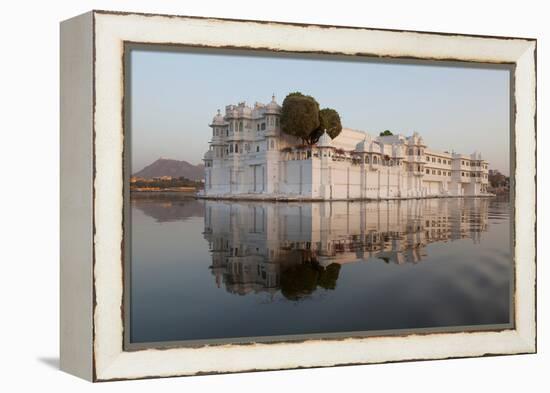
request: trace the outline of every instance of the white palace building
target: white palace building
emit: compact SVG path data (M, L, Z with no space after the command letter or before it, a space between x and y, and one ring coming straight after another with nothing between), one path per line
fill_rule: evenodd
M202 196L209 198L345 200L350 199L389 199L458 196L487 196L488 164L479 153L467 154L430 150L417 132L411 136L395 135L374 137L363 131L344 128L334 140L325 132L314 146L304 146L300 140L281 131L279 118L281 110L274 97L268 104L256 103L252 109L244 103L226 106L224 116L219 111L210 125L213 132L209 150L204 154L205 172L205 187Z

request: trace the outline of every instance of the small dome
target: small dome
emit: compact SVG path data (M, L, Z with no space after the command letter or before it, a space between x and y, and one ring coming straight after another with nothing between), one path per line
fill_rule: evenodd
M368 152L369 142L365 136L365 139L357 144L355 150L358 152Z
M332 145L332 139L328 134L325 129L324 133L321 136L318 141L316 145L319 147L331 147Z
M213 152L212 150L208 150L204 155L204 160L212 160L213 158Z
M213 117L212 124L213 125L224 125L225 123L224 117L221 114L220 110L218 108L217 114Z
M273 95L272 98L271 102L267 104L266 109L266 113L273 114L280 114L281 108L282 107L278 105L275 99L275 95Z

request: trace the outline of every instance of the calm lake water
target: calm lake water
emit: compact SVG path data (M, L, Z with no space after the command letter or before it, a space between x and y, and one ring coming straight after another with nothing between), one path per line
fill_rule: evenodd
M171 341L336 333L407 329L465 327L488 328L482 325L505 325L511 322L511 296L513 265L511 257L510 228L510 203L502 199L441 199L369 202L268 203L207 201L181 198L138 198L131 199L130 343L155 343Z

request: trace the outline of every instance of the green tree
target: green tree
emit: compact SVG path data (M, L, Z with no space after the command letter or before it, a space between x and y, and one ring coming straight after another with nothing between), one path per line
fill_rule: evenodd
M337 137L340 133L342 129L341 120L339 115L337 111L331 108L324 108L319 112L320 124L320 128L321 134L318 136L322 135L322 132L326 129L329 136L333 139Z
M319 129L320 124L319 105L313 97L305 95L299 92L295 92L287 95L283 102L281 114L281 130L287 134L300 138L305 143L312 144L315 137L315 131Z
M280 285L282 295L289 300L298 301L308 297L315 292L319 287L328 290L335 290L341 266L335 262L325 267L321 266L315 256L305 252L300 255L293 254L298 258L297 263L281 268Z
M386 130L382 132L381 131L380 136L392 136L393 134L390 130Z
M336 263L332 263L325 268L321 270L319 274L318 283L319 286L325 289L329 289L334 290L336 287L336 283L339 276L340 268L341 270L341 265Z
M296 301L306 297L312 294L316 290L319 276L319 272L315 265L310 262L305 262L284 269L281 273L280 282L281 292L285 298Z

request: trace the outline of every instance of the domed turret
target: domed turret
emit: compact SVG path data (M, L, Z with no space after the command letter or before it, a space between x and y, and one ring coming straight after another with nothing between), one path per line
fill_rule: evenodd
M213 117L212 124L213 125L224 125L225 123L224 117L221 114L220 110L218 108L217 114Z
M208 150L204 155L203 160L208 161L212 160L214 155L212 150Z
M332 139L328 134L325 128L324 132L319 139L316 145L321 148L324 147L332 147Z
M357 144L355 150L358 152L368 152L369 148L369 142L365 136L365 139Z
M271 102L266 106L266 113L269 114L280 114L281 110L281 106L278 105L275 99L275 95L273 95L272 98Z

